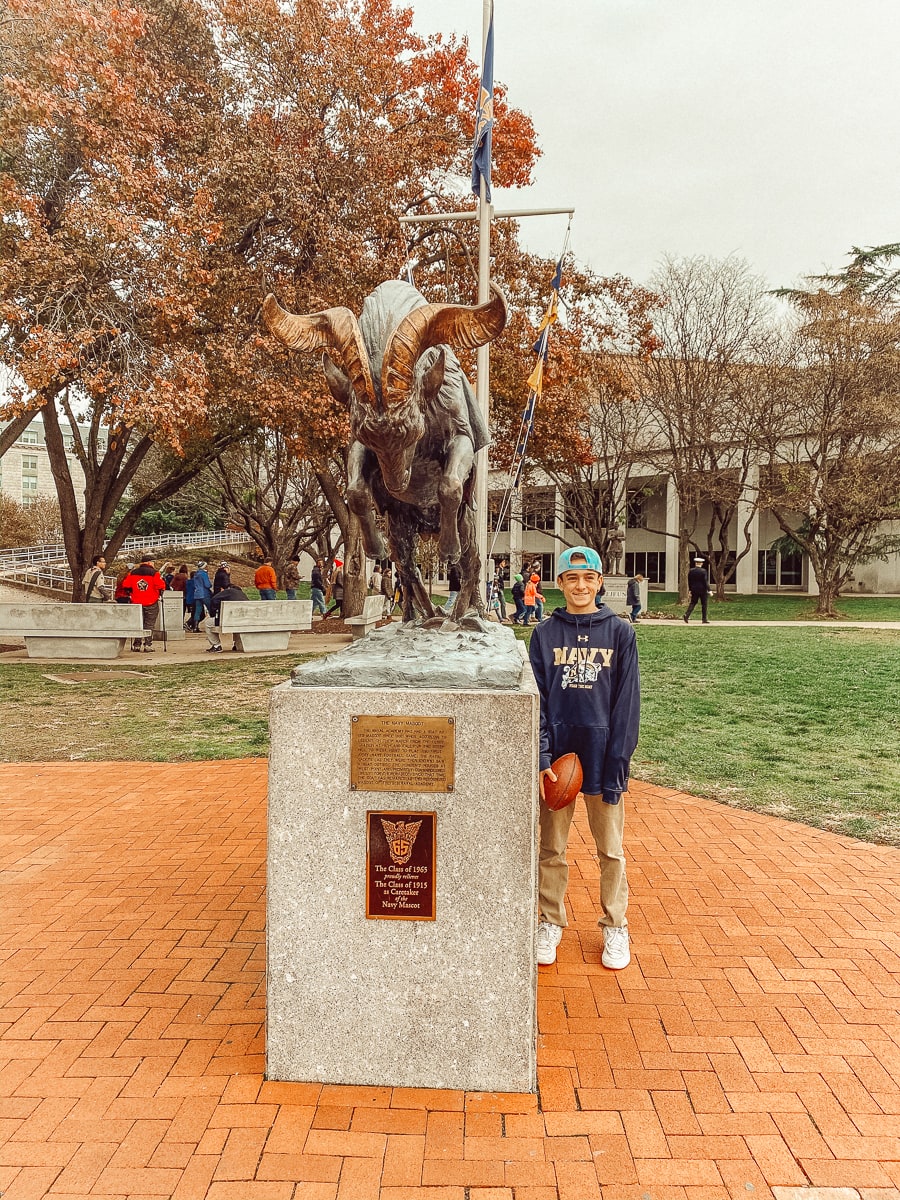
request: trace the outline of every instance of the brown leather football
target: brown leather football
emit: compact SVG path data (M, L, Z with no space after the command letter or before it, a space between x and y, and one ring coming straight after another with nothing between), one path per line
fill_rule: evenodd
M578 756L574 752L563 755L551 764L551 769L557 778L554 783L548 775L544 775L544 801L551 810L559 810L574 802L582 788L583 778L583 770Z

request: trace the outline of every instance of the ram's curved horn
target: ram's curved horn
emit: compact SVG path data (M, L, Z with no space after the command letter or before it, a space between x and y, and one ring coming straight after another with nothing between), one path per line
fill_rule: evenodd
M497 285L491 282L491 297L486 303L476 306L441 304L427 304L415 309L405 317L391 336L384 355L381 373L381 387L383 403L387 407L403 402L411 390L416 362L425 350L435 345L446 344L456 348L472 349L490 342L503 331L507 318L507 305L505 297Z
M336 307L312 314L296 315L283 309L273 295L269 293L262 306L263 319L269 330L289 347L307 352L328 351L344 370L359 401L363 403L375 403L375 395L367 353L356 316L347 307Z

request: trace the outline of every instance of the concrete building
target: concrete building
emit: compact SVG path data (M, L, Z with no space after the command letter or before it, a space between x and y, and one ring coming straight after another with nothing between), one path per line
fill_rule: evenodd
M495 516L502 508L504 477L495 472L490 483L489 545L493 545L493 558L508 557L515 573L523 561L540 563L541 579L549 584L554 578L556 557L560 550L581 541L571 521L564 493L548 479L536 473L532 484L515 497L498 529ZM670 477L649 471L631 475L626 495L616 508L624 514L624 555L620 566L625 574L643 573L652 589L677 592L678 564L678 498ZM763 509L753 515L750 526L751 550L738 562L735 580L727 589L738 593L785 592L814 595L819 591L806 554L784 552L772 546L783 536L773 514ZM877 561L858 567L845 594L900 593L900 555L892 555L888 562ZM736 556L740 531L753 505L748 491L747 502L740 506L729 530L729 554ZM709 518L709 510L701 507L696 527L701 547Z
M0 492L17 501L26 505L41 497L57 498L57 492L50 465L42 419L37 415L17 441L0 459ZM62 418L61 423L69 468L79 509L83 510L84 474L74 449L74 439L69 424ZM79 427L84 437L88 434L88 427ZM5 428L8 422L3 422L0 428ZM105 439L105 430L100 436Z

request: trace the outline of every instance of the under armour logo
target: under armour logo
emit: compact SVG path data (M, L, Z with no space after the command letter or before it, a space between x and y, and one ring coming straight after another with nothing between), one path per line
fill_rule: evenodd
M577 642L583 642L587 643L589 640L589 635L577 635Z

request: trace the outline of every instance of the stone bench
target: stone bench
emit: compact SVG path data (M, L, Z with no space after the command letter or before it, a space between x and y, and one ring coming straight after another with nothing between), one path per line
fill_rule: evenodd
M110 603L89 604L84 603L51 602L36 604L0 603L0 634L23 638L29 658L52 659L110 659L119 657L128 639L143 638L141 606Z
M363 637L376 627L377 623L384 618L385 597L379 594L365 597L362 615L355 616L345 619L345 624L350 627L353 640L357 640Z
M236 649L246 651L287 650L291 632L312 629L312 600L275 600L271 601L223 601L219 610L219 622L217 628L221 634L230 634L234 636Z

